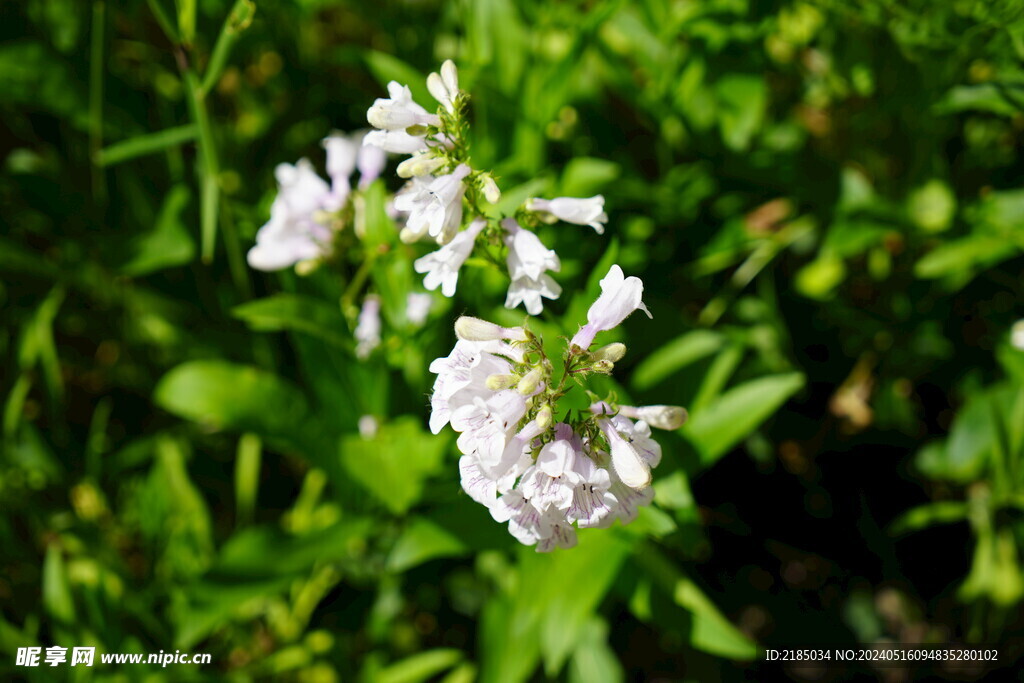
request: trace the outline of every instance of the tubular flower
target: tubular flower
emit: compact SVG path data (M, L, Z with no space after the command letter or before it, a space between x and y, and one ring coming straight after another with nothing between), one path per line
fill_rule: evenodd
M560 401L572 388L567 378L581 379L594 372L603 372L626 352L621 344L594 349L570 343L564 354L562 377L557 379L541 339L524 326L511 328L475 318L461 317L454 326L459 339L449 357L435 360L429 369L437 375L431 400L431 429L437 434L449 421L458 436L460 481L464 490L474 500L488 507L494 520L508 524L509 533L523 544L534 545L540 553L576 545L577 529L610 526L617 518L626 524L636 518L639 507L651 503L651 470L661 462L662 448L652 437L647 418L658 427L674 429L686 418L684 409L674 406L620 406L608 398L593 403L582 415L555 420ZM617 313L595 313L593 320L606 325L626 317L625 306L616 305ZM525 260L521 267L545 268L544 250L531 249L536 258ZM626 280L616 265L617 277L605 278L609 288ZM640 306L641 282L633 304L630 312Z

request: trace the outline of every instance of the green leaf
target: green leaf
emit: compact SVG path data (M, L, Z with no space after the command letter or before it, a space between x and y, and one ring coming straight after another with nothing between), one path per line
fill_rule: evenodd
M681 369L719 350L724 342L724 336L709 330L698 329L685 334L659 348L639 363L633 374L633 386L638 390L648 389L664 381Z
M760 127L763 120L767 104L767 88L762 77L757 75L736 73L729 73L714 84L720 106L719 122L723 139L726 145L735 151L742 151L749 147L751 140Z
M972 276L976 270L989 267L1014 255L1018 250L1014 243L1000 236L982 234L969 236L942 244L923 256L915 265L914 271L916 276L923 279L933 279L947 277L957 277L959 282L964 282Z
M915 507L901 514L891 525L890 532L895 535L916 531L936 525L953 523L967 520L969 512L967 503L960 501L941 501Z
M728 391L704 409L691 415L689 422L680 431L697 451L703 466L709 466L749 435L775 412L804 385L804 375L794 372L759 378L743 384Z
M302 424L309 418L309 410L305 397L296 387L275 375L253 367L238 365L218 360L189 361L169 371L159 382L154 393L154 400L157 405L174 414L217 429L232 429L252 432L267 436L301 439Z
M111 145L98 152L96 161L99 166L112 166L138 157L156 153L194 141L199 133L195 124L189 124L131 138Z
M374 680L378 683L420 683L427 680L452 667L461 661L463 656L461 650L449 648L440 648L416 654L389 666L375 673Z
M358 435L345 436L341 444L341 460L350 477L377 498L393 514L399 515L404 513L421 498L427 478L439 470L448 447L448 439L428 436L422 429L418 419L409 416L381 426L375 437L368 439Z
M195 242L183 223L182 215L190 200L189 189L183 185L177 185L167 194L153 230L132 240L129 247L131 255L119 268L125 275L140 276L162 269L182 265L191 261L195 255Z
M752 660L757 656L758 650L755 644L726 619L695 582L681 572L653 545L646 545L633 554L633 560L674 603L691 613L693 619L689 634L691 646L714 655L744 660Z
M388 557L386 565L389 571L400 573L431 559L464 554L470 550L458 536L429 519L424 517L415 517L402 532Z
M213 580L247 581L272 577L304 575L318 563L326 561L341 561L362 553L365 539L372 529L370 520L351 516L324 529L300 535L288 534L277 528L266 526L251 527L237 533L226 542L207 578Z
M573 653L569 669L569 683L619 683L625 680L624 672L613 649L608 645L608 624L598 616L592 616L584 626L581 632L578 646Z
M986 83L971 85L962 85L951 88L942 100L935 105L936 112L941 114L954 113L966 111L980 111L1008 117L1016 116L1020 106L1004 95L1002 90L995 84Z
M597 194L606 186L618 178L621 172L620 166L616 163L601 159L586 157L575 157L567 163L562 178L560 195L576 197L587 197Z
M519 559L520 573L512 591L501 599L492 600L485 609L482 627L483 650L481 683L513 683L528 680L542 655L548 678L554 678L577 647L595 610L610 588L631 548L631 541L625 536L602 530L582 530L579 535L579 545L574 549L547 554L537 553L531 548L521 548Z
M248 302L232 309L232 315L244 321L251 329L262 332L275 331L294 331L304 333L341 348L351 350L353 346L352 338L345 320L338 307L319 300L294 294L277 294L269 297Z
M55 543L48 546L43 564L42 579L42 597L43 605L48 613L57 620L69 624L75 621L75 607L60 547Z

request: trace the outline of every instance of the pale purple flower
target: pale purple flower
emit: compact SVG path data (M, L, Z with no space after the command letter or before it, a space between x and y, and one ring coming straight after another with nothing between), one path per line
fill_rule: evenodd
M450 421L453 429L460 433L457 444L462 453L477 453L482 467L486 470L502 462L509 435L509 430L516 426L526 411L525 399L517 392L513 390L496 391L489 399L475 398L472 404L460 407L452 413Z
M359 316L357 326L354 332L354 336L357 342L356 351L356 356L361 359L367 358L372 351L380 345L381 339L381 322L380 313L381 301L379 296L371 294L365 297Z
M425 323L432 307L434 298L430 293L416 292L410 292L407 296L406 302L405 315L406 319L414 326L419 327Z
M613 329L635 310L643 310L649 317L653 317L642 301L643 283L638 277L630 277L626 278L618 265L613 265L606 276L600 282L602 292L587 312L588 323L581 328L571 340L571 344L587 350L598 332Z

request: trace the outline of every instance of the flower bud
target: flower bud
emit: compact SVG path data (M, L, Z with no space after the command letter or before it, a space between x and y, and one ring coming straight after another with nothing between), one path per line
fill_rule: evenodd
M1011 330L1011 344L1018 350L1024 351L1024 319L1014 324Z
M541 407L536 416L535 420L537 424L542 430L546 430L551 425L553 418L553 413L551 405L547 404Z
M429 153L418 153L410 157L398 165L396 172L399 177L408 178L432 174L446 163L446 158L437 156L430 156Z
M686 421L689 413L683 408L678 406L664 405L652 405L637 407L624 406L619 409L623 415L637 419L642 420L652 427L667 430L674 430L680 428Z
M533 369L520 379L517 389L521 395L529 395L534 393L543 378L543 372L539 367Z
M506 374L493 374L487 377L486 382L487 388L493 391L500 391L511 388L516 383L516 379L514 376Z
M308 276L317 270L320 266L322 262L319 258L313 258L311 259L303 260L295 264L295 271L298 276Z
M627 350L625 345L619 342L615 342L602 347L594 351L590 356L596 361L606 360L613 363L617 362L623 358Z
M484 174L481 178L481 189L486 201L492 204L497 204L501 197L501 193L493 177L489 174Z
M602 373L609 374L613 371L614 367L614 363L609 360L599 360L592 365L591 368L593 371Z
M527 338L525 330L521 327L506 328L493 323L469 316L462 316L456 320L455 327L456 334L459 339L469 341L487 341L502 340L525 341Z

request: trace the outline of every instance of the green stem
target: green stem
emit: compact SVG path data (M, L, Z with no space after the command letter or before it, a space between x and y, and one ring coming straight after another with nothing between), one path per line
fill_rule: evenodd
M223 25L202 80L201 90L204 95L210 91L218 82L227 64L228 57L232 48L239 36L250 24L255 10L255 6L252 0L236 0Z
M197 128L200 163L199 171L201 190L200 216L201 220L201 256L204 263L211 263L213 259L217 227L217 214L219 201L218 164L210 123L204 96L196 76L190 67L184 66L185 87L190 113Z

